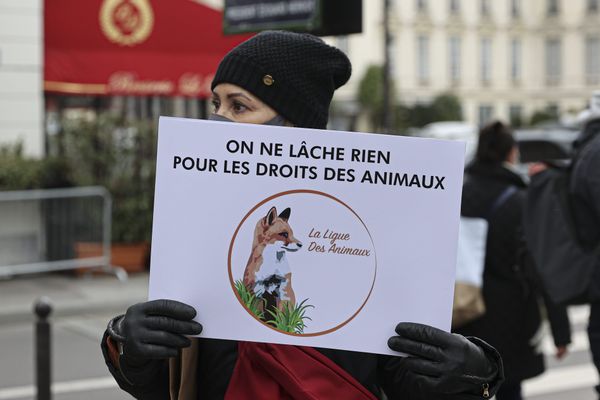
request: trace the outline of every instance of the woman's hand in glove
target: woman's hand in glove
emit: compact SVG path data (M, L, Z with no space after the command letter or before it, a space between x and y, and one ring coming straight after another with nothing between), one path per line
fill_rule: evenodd
M399 323L395 329L398 336L391 337L388 341L388 346L393 350L407 354L409 356L401 360L402 367L411 372L414 378L414 384L418 386L422 394L437 395L470 394L485 398L493 396L491 385L497 386L498 382L502 380L502 370L501 361L494 349L487 345L487 350L494 353L495 357L489 358L482 348L461 335L453 334L425 325L412 323ZM481 341L482 346L486 344Z
M122 354L130 364L138 364L153 359L163 359L177 356L179 349L190 346L191 342L185 335L197 335L201 333L202 325L192 320L196 315L195 309L187 304L171 300L156 300L148 302L139 303L129 307L125 315L112 321L109 325L109 335L122 346Z

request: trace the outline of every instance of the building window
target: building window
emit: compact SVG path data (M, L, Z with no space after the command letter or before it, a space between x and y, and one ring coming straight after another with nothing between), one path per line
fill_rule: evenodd
M511 8L510 13L512 18L517 19L521 17L521 0L511 0L510 5L511 3Z
M600 7L599 2L598 0L588 0L587 3L587 11L595 13L598 12Z
M548 115L552 116L552 118L557 119L559 118L560 114L560 108L558 104L553 102L550 103L549 102L546 108L546 111Z
M484 84L489 84L491 80L492 74L492 44L491 39L486 37L481 39L480 67L480 71L481 79Z
M416 0L416 5L418 13L419 12L423 12L427 11L427 1L425 0Z
M459 82L461 78L461 41L460 37L452 36L449 40L449 58L450 78L451 82L455 84Z
M489 17L491 12L490 5L490 0L480 0L480 12L482 17Z
M547 0L547 15L550 16L554 16L558 15L560 11L559 8L559 0Z
M562 67L561 62L561 43L560 39L555 38L551 38L546 40L545 49L545 60L546 80L549 85L555 85L559 83L561 78Z
M522 105L518 104L511 104L509 107L509 117L510 123L512 127L517 128L522 126L524 122L523 119L523 109Z
M390 35L389 40L389 49L390 47L389 56L389 70L391 75L393 75L393 71L397 70L396 69L396 63L397 61L395 47L396 46L395 41L395 37Z
M513 82L517 82L521 81L522 75L522 43L520 39L512 39L510 46L510 77Z
M490 123L493 117L493 107L490 105L480 105L479 110L478 116L479 120L479 124L480 126L484 126L489 123Z
M460 12L460 1L458 0L450 0L450 4L449 2L450 8L450 14L453 15L458 15Z
M585 47L585 58L586 78L588 84L600 84L600 36L594 36L592 37L587 37Z
M430 67L429 64L429 38L424 35L420 35L417 39L417 59L418 79L420 84L424 85L428 84L429 80Z

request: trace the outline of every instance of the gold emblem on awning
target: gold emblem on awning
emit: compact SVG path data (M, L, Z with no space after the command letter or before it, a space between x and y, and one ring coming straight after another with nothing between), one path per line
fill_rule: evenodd
M123 46L133 46L144 42L151 34L154 23L154 16L152 8L148 0L104 0L100 10L99 21L103 33L110 41Z

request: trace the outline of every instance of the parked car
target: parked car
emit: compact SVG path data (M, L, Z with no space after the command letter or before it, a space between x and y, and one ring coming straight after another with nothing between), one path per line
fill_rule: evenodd
M549 161L564 160L570 158L573 148L573 143L580 132L576 129L556 127L545 129L523 129L515 131L515 137L519 145L521 163L527 163L539 161Z
M526 163L538 161L548 161L566 159L570 157L573 148L573 144L579 132L577 129L558 126L552 126L529 129L521 129L515 130L515 138L519 146L521 162ZM467 163L472 159L477 145L478 129L475 125L463 122L453 121L431 123L417 131L414 136L439 139L465 141L467 146L465 159Z
M431 123L416 132L415 136L438 139L451 140L460 140L466 142L465 164L467 164L474 156L477 144L478 129L475 125L464 122L456 121L446 121L444 122L439 122Z

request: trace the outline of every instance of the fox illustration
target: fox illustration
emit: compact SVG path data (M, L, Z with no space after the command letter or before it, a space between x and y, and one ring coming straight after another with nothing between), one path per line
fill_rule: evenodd
M276 208L272 207L265 216L258 221L255 228L251 253L245 269L243 281L246 286L253 291L256 296L263 299L262 306L264 310L282 309L287 305L294 307L296 300L292 284L292 272L285 253L298 251L302 247L302 243L294 237L292 228L289 223L289 219L291 212L290 208L286 208L278 216Z

